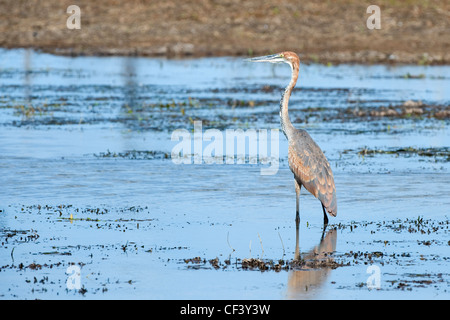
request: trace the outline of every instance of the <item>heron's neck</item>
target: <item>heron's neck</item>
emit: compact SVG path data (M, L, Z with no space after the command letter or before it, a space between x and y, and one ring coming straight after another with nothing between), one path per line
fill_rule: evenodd
M282 130L288 140L294 135L295 129L291 122L289 118L288 109L288 105L289 101L292 91L296 84L298 78L299 72L299 66L300 65L296 64L291 65L292 73L291 79L283 94L280 104L280 112L281 124Z

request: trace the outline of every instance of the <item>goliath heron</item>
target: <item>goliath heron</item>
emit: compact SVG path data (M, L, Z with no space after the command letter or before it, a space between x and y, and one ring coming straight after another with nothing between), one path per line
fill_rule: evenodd
M330 165L325 156L320 148L305 130L294 128L289 118L288 111L288 103L293 89L296 84L299 74L300 59L296 53L287 51L277 54L248 59L248 61L257 62L286 63L290 65L292 72L291 79L282 96L280 104L280 109L281 127L283 132L288 140L289 145L288 150L288 158L289 166L294 175L296 195L296 217L297 225L300 219L299 212L299 198L302 185L317 198L321 201L324 217L324 226L328 224L327 211L331 216L336 216L337 212L337 206L336 193L333 175Z

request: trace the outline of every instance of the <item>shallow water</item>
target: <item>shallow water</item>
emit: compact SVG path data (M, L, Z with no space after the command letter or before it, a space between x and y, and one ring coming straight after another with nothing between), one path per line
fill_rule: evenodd
M304 261L324 259L322 266L294 265L279 270L273 267L281 260L286 266L295 259L296 240L294 183L287 162L287 144L283 135L279 135L279 169L275 175L260 175L264 164L175 164L171 159L171 150L178 143L170 138L175 129L194 130L193 121L202 121L203 129L279 129L278 104L283 87L289 80L289 67L280 65L250 64L236 58L213 58L178 60L108 57L61 57L24 50L1 50L0 55L0 170L2 190L0 194L0 298L114 299L135 298L158 299L323 299L339 297L348 299L409 298L448 299L450 246L449 242L449 119L433 116L450 105L449 66L378 66L342 65L338 66L302 65L298 88L291 97L290 114L296 127L306 129L325 152L334 172L338 198L338 216L330 219L330 224L323 235L321 204L304 190L301 197L301 218L297 249ZM357 117L351 111L402 105L407 100L420 101L429 106L430 114L393 117ZM370 266L379 267L379 289L369 289ZM244 260L253 258L268 262L267 270L245 267ZM81 289L68 287L67 280L78 279ZM80 277L66 273L71 266L79 267ZM389 151L363 155L363 149ZM391 152L404 148L412 152ZM431 155L419 154L429 148Z

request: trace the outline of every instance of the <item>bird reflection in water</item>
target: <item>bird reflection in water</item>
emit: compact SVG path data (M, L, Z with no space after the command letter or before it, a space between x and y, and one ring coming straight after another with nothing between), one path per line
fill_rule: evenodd
M294 259L299 262L299 268L292 268L289 273L288 280L287 299L295 299L310 298L316 295L321 287L327 279L334 264L334 260L331 255L336 249L337 235L337 231L335 228L325 232L326 227L324 229L319 244L312 249L308 253L301 254L299 248L299 223L296 223L296 240L295 255Z

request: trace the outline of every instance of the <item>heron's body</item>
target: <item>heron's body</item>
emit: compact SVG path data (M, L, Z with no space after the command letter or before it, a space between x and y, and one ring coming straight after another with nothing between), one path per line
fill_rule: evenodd
M337 215L337 206L336 193L333 175L331 168L325 156L321 150L305 130L298 130L289 141L288 156L289 166L294 175L295 180L298 185L298 190L302 185L312 194L319 199L327 212L333 216Z
M292 52L284 52L279 54L250 59L251 61L262 62L283 62L288 63L291 67L292 73L291 80L286 88L280 103L280 117L282 130L289 142L288 153L289 166L294 175L297 199L296 203L297 213L297 220L299 220L299 198L302 185L317 198L321 201L324 215L324 224L327 224L328 220L326 213L327 212L333 216L337 215L337 205L335 185L332 171L328 161L320 148L305 130L297 129L293 126L289 118L288 109L288 104L292 91L296 84L299 74L299 67L300 61L297 55Z

